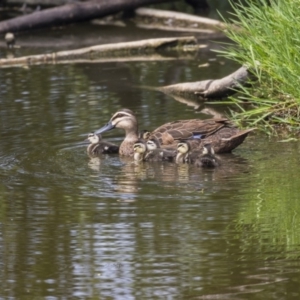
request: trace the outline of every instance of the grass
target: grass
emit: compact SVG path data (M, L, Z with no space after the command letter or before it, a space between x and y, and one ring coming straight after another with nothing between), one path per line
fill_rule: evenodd
M236 122L258 127L269 133L277 133L282 129L286 132L292 132L300 128L300 48L300 0L295 0L247 0L242 2L238 1L232 2L234 12L232 18L227 21L228 27L225 33L235 44L227 44L225 49L221 54L248 67L258 79L250 88L245 88L237 97L231 98L238 108L238 112L231 113Z

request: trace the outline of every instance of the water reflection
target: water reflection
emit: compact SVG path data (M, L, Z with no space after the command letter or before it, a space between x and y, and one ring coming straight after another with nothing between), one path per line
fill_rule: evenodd
M145 186L158 186L165 193L177 191L179 194L181 189L190 192L197 191L209 193L221 192L223 190L232 190L222 183L225 182L235 181L243 174L251 173L251 168L245 158L230 154L220 156L223 162L220 167L213 169L198 168L192 165L171 163L166 162L160 163L152 163L144 162L140 163L134 162L132 158L118 157L117 155L111 156L104 156L91 158L88 163L89 168L96 172L92 175L97 181L98 175L102 182L107 180L105 172L110 168L111 172L110 180L113 186L113 191L116 197L125 197L128 201L128 197L136 198L141 192L141 183ZM215 182L219 182L219 185L215 185ZM114 161L114 164L110 164Z

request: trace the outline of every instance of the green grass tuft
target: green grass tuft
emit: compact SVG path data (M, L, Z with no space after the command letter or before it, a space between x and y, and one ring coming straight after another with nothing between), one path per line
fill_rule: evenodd
M258 80L251 88L244 88L238 96L230 99L239 107L238 112L232 113L234 119L239 123L246 123L251 126L259 127L269 133L274 133L274 125L279 125L289 130L300 127L300 87L300 0L292 0L277 1L272 0L245 0L232 2L234 12L232 18L227 22L228 28L224 31L230 39L236 43L227 45L225 50L220 53L226 57L249 67ZM248 103L245 108L244 102Z

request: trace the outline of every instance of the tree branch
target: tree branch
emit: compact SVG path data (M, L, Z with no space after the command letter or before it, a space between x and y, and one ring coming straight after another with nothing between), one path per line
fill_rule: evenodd
M158 3L166 2L169 0L97 0L91 1L92 0L84 2L78 2L57 7L47 9L4 21L0 22L0 33L13 32L56 25L64 24L89 20L97 17L101 17L117 13L121 11L134 9L141 6Z
M250 84L250 80L253 80L254 78L247 68L243 66L233 73L227 76L220 79L213 80L213 79L201 81L194 82L180 83L172 85L157 88L161 91L167 94L173 94L177 95L184 94L190 94L198 96L203 99L223 98L231 95L235 93L239 89L243 86Z

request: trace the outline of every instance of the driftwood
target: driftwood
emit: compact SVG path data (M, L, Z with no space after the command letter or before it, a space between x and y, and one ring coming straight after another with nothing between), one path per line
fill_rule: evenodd
M139 8L135 10L135 16L134 20L137 26L144 28L152 28L164 30L175 31L194 32L208 34L210 35L210 39L212 34L217 33L221 34L222 29L226 28L226 24L217 20L191 15L189 14L172 11L144 8ZM224 36L223 32L221 36Z
M0 67L15 66L25 66L43 64L74 62L96 62L103 61L107 62L112 60L116 61L121 59L126 60L130 60L127 58L133 58L133 60L141 56L147 56L160 55L161 59L168 59L168 56L162 57L167 53L169 53L169 57L174 58L174 50L178 53L182 52L188 54L193 51L197 51L198 47L196 39L193 37L177 37L171 38L152 39L130 42L100 45L73 50L63 51L47 54L34 55L16 58L0 59Z
M5 0L5 5L17 5L21 6L25 4L24 3L27 5L34 6L57 6L62 5L74 2L79 0Z
M144 5L165 2L169 0L94 0L92 1L78 2L57 7L46 9L22 16L0 22L0 33L13 32L56 25L64 24L89 20L97 17L101 17L127 10L131 10Z
M192 58L194 53L198 51L199 47L194 37L181 37L177 38L171 38L153 39L131 42L120 43L101 45L66 51L61 51L49 54L34 55L17 58L0 59L0 67L24 67L32 65L66 63L75 63L121 61L154 60L159 60L176 59L179 55L183 54ZM220 79L181 83L155 88L150 88L157 90L174 97L178 96L185 101L191 96L197 99L206 99L223 98L233 94L242 87L248 85L255 79L246 67L244 66L233 73Z
M181 83L162 87L156 89L167 94L174 95L189 94L195 96L199 98L204 99L222 98L227 97L233 94L243 86L245 86L255 79L246 67L243 66L233 73L227 76L220 79L212 80L206 80L202 81Z

